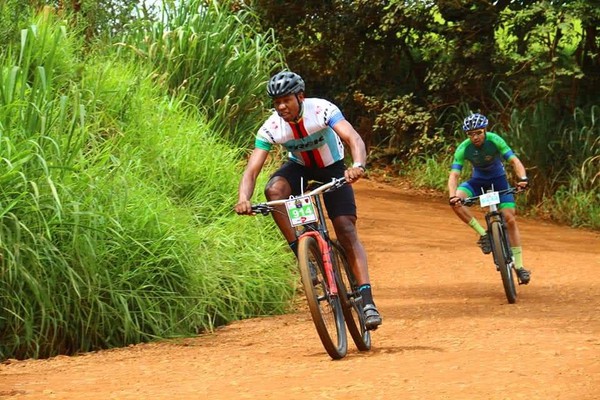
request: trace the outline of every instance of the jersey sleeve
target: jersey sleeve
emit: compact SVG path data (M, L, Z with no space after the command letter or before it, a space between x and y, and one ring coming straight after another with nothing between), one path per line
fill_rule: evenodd
M509 160L516 156L512 149L508 145L504 139L498 135L492 132L487 132L487 139L491 141L496 147L504 159L505 160Z
M255 148L261 149L264 150L269 151L273 148L273 144L263 140L257 137L255 141Z
M272 122L273 117L270 117L259 129L256 135L255 142L255 147L263 150L270 151L277 142L274 134L269 127L277 126Z
M345 119L345 118L341 112L341 111L337 110L339 111L335 114L331 116L327 122L327 125L333 128L334 125L338 122Z
M332 128L338 122L345 119L345 118L339 107L332 103L326 100L321 100L321 103L316 106L317 113L322 112L323 118L324 118L323 123L328 126Z
M468 138L466 141L464 141L459 145L454 154L453 161L451 167L451 171L454 171L460 173L462 170L464 165L465 155L465 149L469 142Z

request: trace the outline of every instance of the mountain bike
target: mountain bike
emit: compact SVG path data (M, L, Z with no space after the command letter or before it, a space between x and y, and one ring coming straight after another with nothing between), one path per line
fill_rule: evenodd
M463 200L462 204L466 206L472 206L478 199L482 208L489 208L485 215L488 237L490 239L493 258L496 268L496 270L500 272L504 289L508 303L512 304L516 302L517 298L517 293L515 283L515 276L516 274L514 260L508 236L505 220L503 214L499 211L497 206L500 202L500 196L504 194L514 194L519 192L517 188L512 187L507 189L496 191L492 189L481 195L469 197Z
M366 330L362 298L358 289L358 285L347 258L346 252L338 241L330 238L324 214L322 194L337 189L347 183L343 177L324 184L317 182L309 187L310 191L289 199L275 200L253 205L252 212L267 215L272 212L283 212L275 206L284 206L290 222L295 229L298 240L298 265L304 290L313 322L324 348L332 359L342 359L347 353L347 341L346 326L359 351L368 351L371 347L370 331ZM316 188L314 184L320 184Z

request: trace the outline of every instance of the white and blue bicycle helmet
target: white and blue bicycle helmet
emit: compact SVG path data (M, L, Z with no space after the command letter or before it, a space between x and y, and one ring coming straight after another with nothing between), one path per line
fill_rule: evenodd
M478 113L474 113L465 118L463 122L463 131L468 131L475 130L487 127L488 123L488 119L483 115Z

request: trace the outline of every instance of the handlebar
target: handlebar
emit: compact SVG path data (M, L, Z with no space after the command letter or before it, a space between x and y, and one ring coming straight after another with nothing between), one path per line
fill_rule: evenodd
M322 184L315 188L296 197L302 197L315 196L327 192L335 190L343 186L347 183L345 176L340 178L333 178L330 182ZM289 198L285 199L273 200L261 203L253 204L251 208L252 212L258 214L267 215L275 209L274 206L285 204L286 202L290 200Z
M482 195L478 195L476 196L468 197L461 201L461 203L465 206L469 207L473 205L479 197L483 196ZM510 194L515 194L520 192L523 191L518 189L520 188L514 187L510 187L508 188L503 190L499 190L497 191L499 195Z

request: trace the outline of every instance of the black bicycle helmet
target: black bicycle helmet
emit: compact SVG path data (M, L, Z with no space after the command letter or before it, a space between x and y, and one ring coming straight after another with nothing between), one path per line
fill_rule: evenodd
M267 85L267 92L269 96L273 98L298 93L305 90L305 84L300 75L290 71L283 71L272 76Z

